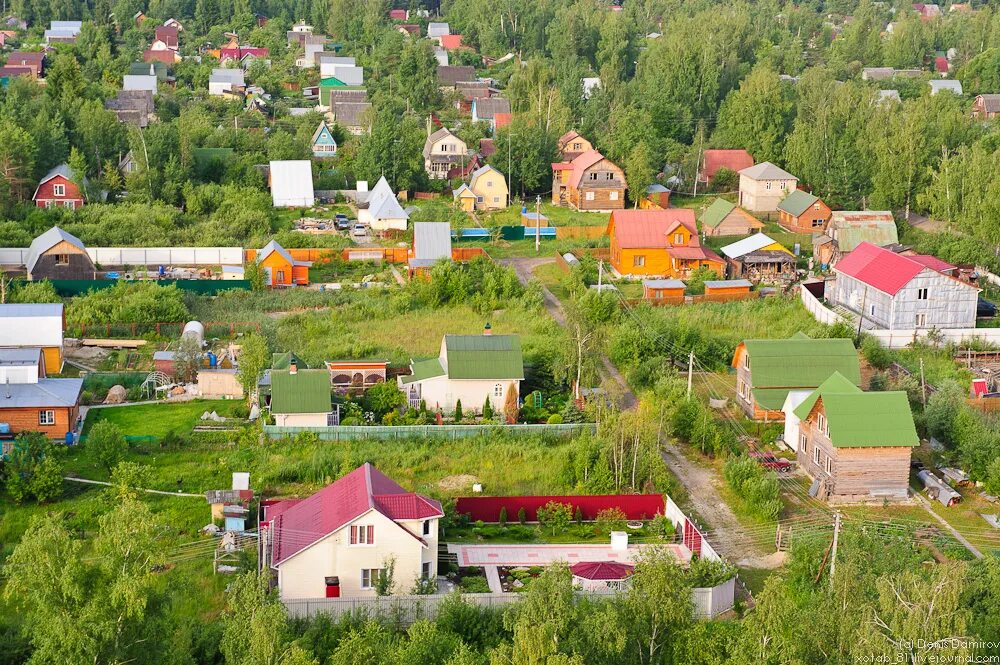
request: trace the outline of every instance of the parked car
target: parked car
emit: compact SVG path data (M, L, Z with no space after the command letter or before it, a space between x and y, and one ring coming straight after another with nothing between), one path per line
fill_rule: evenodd
M754 451L749 453L749 456L754 459L764 468L781 473L790 472L794 467L793 463L786 459L777 456L768 452L762 452Z
M363 237L367 235L367 230L364 224L356 223L353 227L352 231L352 235L358 237Z
M351 226L350 220L344 215L337 215L335 222L335 229L343 231L350 230Z

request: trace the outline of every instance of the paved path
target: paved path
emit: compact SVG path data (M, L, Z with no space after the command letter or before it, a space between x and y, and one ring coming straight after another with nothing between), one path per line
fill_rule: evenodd
M499 575L498 566L494 565L489 565L484 568L486 577L490 591L494 593L502 593L504 592Z
M630 544L626 550L614 550L609 544L523 545L506 544L484 545L469 545L458 543L448 543L448 551L457 555L459 567L482 566L486 567L499 566L543 566L560 560L568 563L614 561L629 563L635 560L643 547L650 545ZM680 562L690 561L691 554L685 546L678 544L668 544L657 547L667 547Z

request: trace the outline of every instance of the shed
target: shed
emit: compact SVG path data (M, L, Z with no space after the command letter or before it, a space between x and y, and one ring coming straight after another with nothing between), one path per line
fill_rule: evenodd
M63 360L64 307L62 303L33 303L31 304L0 304L0 347L37 349L41 347L44 357L45 370L48 374L62 372Z
M313 264L308 261L301 261L294 259L292 255L273 239L258 254L256 259L264 269L267 285L272 288L296 285L304 286L309 284L308 268Z
M719 197L705 210L701 217L702 231L707 236L742 236L758 232L764 227L763 223L735 204Z
M928 82L930 87L930 94L933 95L940 93L938 92L946 91L959 96L963 96L963 89L961 81L955 80L932 80Z
M312 167L309 160L287 160L283 161L271 161L269 171L269 182L274 207L312 207L315 203L312 175Z
M414 227L414 234L412 256L408 262L411 276L417 272L427 270L440 261L445 260L450 261L452 257L450 224L446 222L415 222Z
M653 183L646 188L645 195L639 202L639 208L657 208L664 209L669 207L669 198L672 190L659 183Z
M705 292L705 296L714 296L740 294L749 294L753 285L749 280L743 279L733 279L731 280L709 280L704 282Z
M815 233L822 232L831 216L831 210L824 202L814 195L797 188L781 201L777 207L779 215L779 223L784 227L794 232L809 233Z
M686 285L682 280L676 279L647 279L642 281L643 289L643 298L648 299L683 302Z
M32 281L47 279L67 279L90 280L97 278L94 264L81 240L57 226L53 226L49 230L38 236L32 242L24 262L28 279Z

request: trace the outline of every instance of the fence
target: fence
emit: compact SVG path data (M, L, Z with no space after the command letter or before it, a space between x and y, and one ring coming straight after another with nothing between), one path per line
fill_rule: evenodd
M591 239L604 237L608 234L606 225L600 225L598 226L562 226L556 227L556 239ZM530 230L525 232L530 233Z
M129 339L154 334L159 337L179 338L182 332L186 322L151 322L147 323L112 324L108 323L94 324L67 324L66 337L89 338L99 337L113 339ZM203 322L206 338L217 338L234 337L239 333L259 332L260 324L256 322Z
M664 513L672 521L677 532L682 534L684 543L692 553L697 553L700 557L722 562L721 557L703 536L699 528L674 502L668 495Z
M264 426L264 433L273 439L305 433L315 434L320 440L329 441L368 439L390 440L416 438L439 437L454 439L471 437L492 432L500 432L513 435L544 435L569 436L587 431L592 432L596 431L596 425L592 423L558 424L471 425L422 425L400 426L350 426L316 427Z
M93 263L105 266L152 266L165 265L198 266L243 265L244 250L239 247L171 247L125 248L90 247L86 250ZM0 248L0 264L9 265L23 265L30 248Z
M507 520L514 521L518 517L520 509L524 508L526 521L537 522L537 510L551 501L572 505L574 512L580 510L583 520L594 521L600 511L611 508L621 509L629 520L647 520L658 514L664 514L664 495L654 494L632 495L532 496L461 497L456 500L455 512L462 514L469 514L471 520L493 523L498 522L501 508L506 509Z
M250 290L250 281L242 280L200 280L196 279L188 280L160 279L158 280L138 280L147 281L162 286L176 285L180 290L192 292L201 295L215 295L221 292L233 290ZM110 279L96 280L61 280L57 279L50 282L60 296L67 297L82 295L87 292L110 288L117 284L121 283L121 280Z
M803 304L806 308L819 322L827 325L832 325L843 322L847 322L846 318L824 306L822 302L807 289L805 285L800 285L800 297Z

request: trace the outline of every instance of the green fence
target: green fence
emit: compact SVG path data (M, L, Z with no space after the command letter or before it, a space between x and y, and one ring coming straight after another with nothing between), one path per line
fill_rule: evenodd
M237 289L250 290L250 283L246 280L186 280L162 279L154 282L162 286L167 286L174 284L181 290L190 291L200 295L215 295L221 292ZM111 288L121 280L105 279L103 280L50 280L59 295L65 297L79 296L89 291Z
M576 423L569 424L464 425L368 426L304 427L264 426L264 432L269 438L276 439L308 432L316 434L320 440L331 441L365 439L393 440L397 439L441 437L455 439L471 437L493 432L516 435L543 435L570 436L587 431L591 432L596 431L596 425L592 423Z

